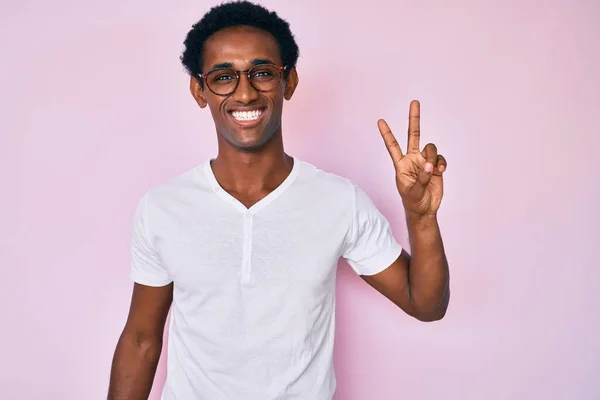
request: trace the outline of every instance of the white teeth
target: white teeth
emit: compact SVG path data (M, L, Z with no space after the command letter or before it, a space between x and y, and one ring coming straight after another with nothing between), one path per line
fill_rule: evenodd
M258 119L261 115L263 111L261 110L254 110L252 111L232 111L231 113L233 117L237 120L244 121L249 121Z

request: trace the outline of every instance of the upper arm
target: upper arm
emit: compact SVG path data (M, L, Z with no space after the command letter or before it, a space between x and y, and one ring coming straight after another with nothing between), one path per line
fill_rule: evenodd
M164 331L164 326L173 298L173 283L159 253L156 248L152 228L157 223L150 204L150 191L143 196L135 210L131 238L131 259L130 276L134 283L128 318L125 329L126 333L134 333L137 340L144 339L156 340L161 338Z
M131 236L131 261L130 276L133 281L143 285L157 287L165 286L172 282L166 267L163 262L159 253L156 248L152 229L156 224L156 217L149 204L151 192L147 192L139 202L134 214Z
M410 255L403 249L400 255L390 266L375 274L371 275L361 275L362 279L408 314L412 316L416 316L410 300L410 290L408 276L408 270L410 262Z
M352 218L345 240L342 256L358 275L374 275L389 267L401 254L403 250L401 246L395 239L388 221L371 200L364 190L357 186L353 185L353 203Z
M173 283L164 286L156 287L142 285L138 283L134 283L129 312L124 332L134 335L138 341L151 341L162 340L165 322L172 302L173 294Z
M408 314L414 316L414 311L411 305L408 275L410 256L394 238L388 221L364 191L359 187L355 186L354 195L353 219L348 233L343 256L356 273L370 285L398 306Z

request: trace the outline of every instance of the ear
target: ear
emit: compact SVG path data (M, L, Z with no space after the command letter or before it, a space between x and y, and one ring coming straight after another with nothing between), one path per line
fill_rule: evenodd
M207 105L207 101L205 97L203 88L202 87L200 79L194 76L190 76L190 92L198 104L201 108L205 108Z
M286 85L284 94L284 98L287 100L291 99L299 82L299 79L297 71L295 67L292 67L285 81Z

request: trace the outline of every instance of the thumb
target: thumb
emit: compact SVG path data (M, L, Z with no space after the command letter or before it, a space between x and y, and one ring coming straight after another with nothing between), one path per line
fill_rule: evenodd
M418 184L424 189L429 183L431 179L433 171L435 167L438 156L437 149L435 145L430 143L431 144L426 145L421 154L426 158L425 163L422 169L419 173L417 179Z

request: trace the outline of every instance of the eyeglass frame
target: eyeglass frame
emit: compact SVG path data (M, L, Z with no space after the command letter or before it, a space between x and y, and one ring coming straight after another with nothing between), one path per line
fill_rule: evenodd
M283 77L284 73L288 68L288 66L279 66L275 64L269 63L256 65L246 70L236 70L232 68L226 67L220 67L214 68L210 70L205 73L199 73L198 76L200 78L205 82L207 88L215 95L224 97L229 96L235 92L239 86L241 75L246 75L249 83L256 91L265 93L276 89L279 85ZM263 67L265 66L271 66L277 68L281 75L278 81L276 86L271 89L267 90L261 90L255 87L251 80L250 71L256 68ZM233 90L226 94L216 93L210 86L207 82L206 78L210 73L220 70L228 70L233 71L236 75L236 84Z

